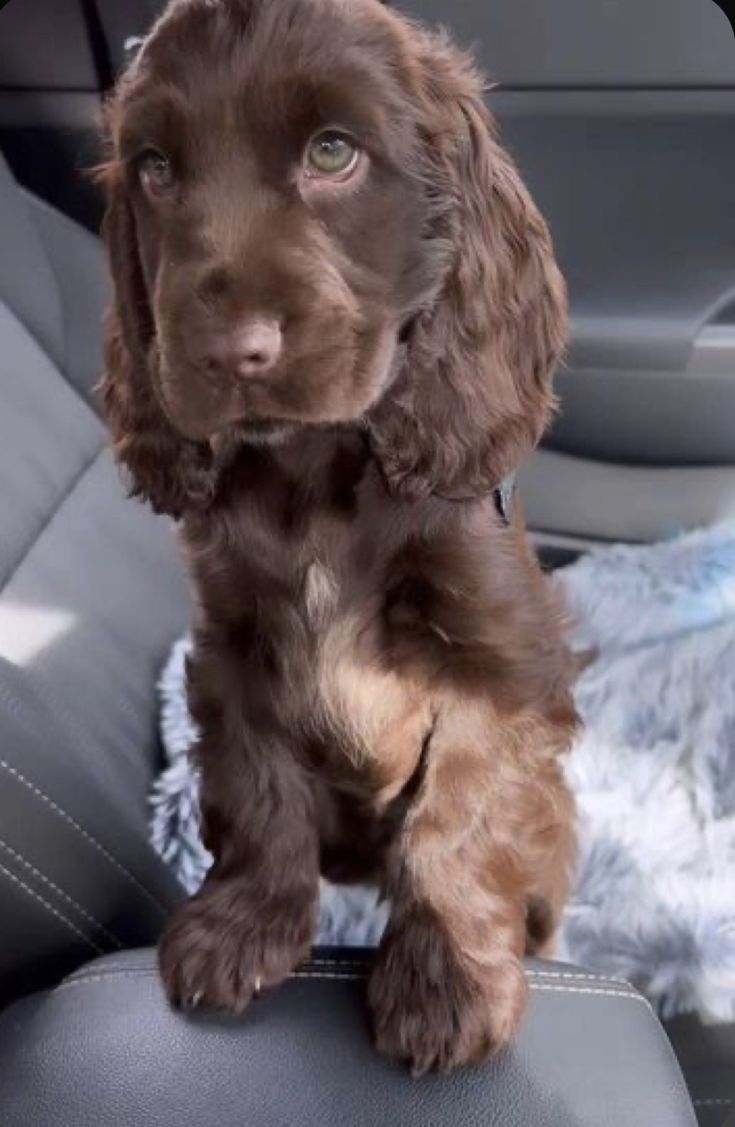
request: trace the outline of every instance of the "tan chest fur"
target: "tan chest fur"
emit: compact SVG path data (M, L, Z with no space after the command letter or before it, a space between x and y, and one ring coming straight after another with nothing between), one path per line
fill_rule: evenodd
M318 638L316 674L319 726L328 730L355 767L365 767L376 780L378 806L390 802L401 790L419 762L424 739L431 726L430 699L425 688L397 672L382 667L371 644L377 628L378 605L362 607L360 612L339 610L339 581L320 561L314 561L307 569L303 591L304 611Z

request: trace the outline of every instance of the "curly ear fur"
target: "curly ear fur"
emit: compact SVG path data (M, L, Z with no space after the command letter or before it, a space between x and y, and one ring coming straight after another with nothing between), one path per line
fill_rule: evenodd
M148 500L155 511L179 518L186 509L203 507L211 500L214 488L211 451L207 443L196 443L179 436L168 421L157 400L151 376L149 356L155 341L152 315L138 247L135 218L117 167L113 166L103 172L109 200L103 227L113 280L113 299L106 318L105 335L105 371L100 387L104 415L113 440L116 459L127 469L131 482L130 494Z
M426 36L419 67L418 94L426 163L425 176L429 192L438 205L432 237L449 246L449 265L435 306L423 312L412 327L405 368L370 420L373 445L391 489L414 497L432 493L459 498L483 495L493 489L538 442L554 411L551 378L563 352L567 325L566 288L555 262L549 232L511 160L496 139L494 123L484 105L480 80L470 63L443 40Z

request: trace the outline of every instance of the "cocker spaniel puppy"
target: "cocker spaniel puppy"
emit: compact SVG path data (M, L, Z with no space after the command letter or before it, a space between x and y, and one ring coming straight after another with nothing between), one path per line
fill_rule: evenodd
M446 41L371 0L173 0L121 80L109 106L106 235L115 287L107 329L104 405L117 456L128 472L134 493L176 518L197 601L194 654L188 673L190 706L200 731L203 837L215 861L201 891L173 917L160 944L160 968L171 1001L241 1012L260 989L277 985L310 951L320 879L377 882L391 902L391 920L372 971L368 998L377 1046L421 1071L481 1060L514 1037L527 1002L522 955L550 939L567 893L571 847L571 804L559 766L575 725L561 615L537 565L517 506L509 507L500 485L542 435L554 404L550 380L566 339L565 292L545 225L497 138L472 64Z

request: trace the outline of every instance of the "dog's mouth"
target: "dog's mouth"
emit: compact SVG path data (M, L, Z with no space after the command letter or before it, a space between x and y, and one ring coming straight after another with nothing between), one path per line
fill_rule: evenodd
M270 447L282 445L290 439L298 428L299 424L280 421L252 420L241 420L226 425L209 438L209 444L214 454L218 457L226 456L231 451L243 445Z
M243 444L273 446L281 443L300 429L360 422L394 381L402 365L415 318L398 324L387 325L360 339L353 337L305 354L285 355L273 371L258 379L211 379L206 368L193 362L185 349L156 348L153 366L156 396L171 425L184 437L197 442L208 442L216 452Z

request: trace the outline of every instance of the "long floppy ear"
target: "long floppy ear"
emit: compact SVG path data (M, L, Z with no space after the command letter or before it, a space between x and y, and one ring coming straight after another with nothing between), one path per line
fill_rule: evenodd
M555 409L551 378L563 352L567 326L566 289L554 259L549 232L512 162L496 139L494 124L483 102L481 81L467 59L439 38L425 37L418 96L424 151L424 177L436 207L433 237L449 249L446 273L435 305L420 314L410 333L405 367L369 421L374 448L392 490L416 497L432 493L455 498L473 497L491 492L539 440Z
M135 219L119 169L114 164L102 172L101 178L106 185L108 203L103 228L113 280L113 299L107 314L105 329L105 372L100 386L104 415L113 440L116 459L127 469L130 479L130 494L148 500L155 511L179 517L189 509L206 507L213 495L215 478L209 444L193 442L178 435L164 414L157 400L150 373L150 356L154 338L153 318L139 252Z

